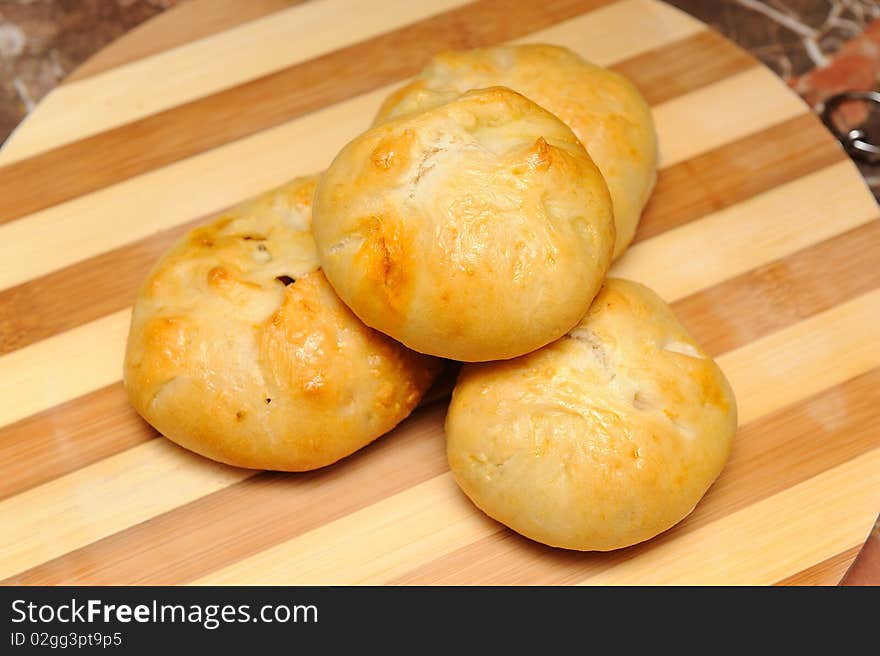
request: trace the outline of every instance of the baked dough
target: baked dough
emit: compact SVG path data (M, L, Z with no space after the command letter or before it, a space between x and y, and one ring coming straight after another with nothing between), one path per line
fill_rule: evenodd
M310 227L314 177L292 182L189 232L160 260L146 280L135 303L124 365L124 385L136 410L169 439L197 453L235 466L292 471L309 470L333 463L390 430L411 412L438 372L440 362L412 352L361 323L338 299L319 268Z
M599 288L610 262L614 233L610 197L600 173L570 129L550 113L510 89L494 88L469 92L435 109L398 119L367 131L344 147L319 182L315 197L314 233L323 269L340 297L367 324L420 352L463 361L481 361L515 357L559 338L580 320Z
M609 278L581 323L563 338L534 353L510 361L464 366L456 385L446 421L449 464L460 487L483 511L521 534L548 545L578 550L612 550L648 540L688 515L724 467L736 429L736 406L732 390L716 363L703 352L676 319L671 309L653 292L638 283Z
M573 129L603 174L612 196L617 230L614 257L620 256L633 239L643 208L655 183L657 160L657 142L650 108L633 85L621 75L586 62L567 48L549 45L529 44L516 46L503 46L459 52L446 52L436 55L418 77L386 100L377 116L376 123L441 104L469 89L500 85L518 91L558 116Z

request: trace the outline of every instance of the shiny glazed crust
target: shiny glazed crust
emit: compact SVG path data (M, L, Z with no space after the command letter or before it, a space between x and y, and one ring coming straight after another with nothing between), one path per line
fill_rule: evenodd
M394 93L385 101L375 121L379 124L400 116L439 105L469 89L496 86L508 87L524 95L561 118L577 135L604 176L613 200L617 232L613 258L620 256L633 239L643 209L655 183L657 162L657 141L650 108L634 86L620 74L586 62L565 47L538 44L525 44L437 54L415 80Z
M613 550L646 540L669 528L688 515L724 467L736 429L736 406L732 390L716 363L703 352L677 320L668 305L645 286L618 279L608 279L582 322L563 338L531 354L510 361L464 366L455 388L446 423L449 465L463 491L487 514L524 535L545 544L577 550Z
M442 106L383 124L356 138L341 151L319 183L315 197L314 233L323 270L339 295L364 322L420 352L465 361L507 359L536 349L562 336L584 315L609 266L615 236L610 199L601 175L569 128L548 112L508 88L492 88L467 93Z
M320 271L310 230L312 199L316 178L304 178L292 182L191 231L169 250L147 277L135 303L124 365L124 385L136 410L165 436L182 446L216 460L243 467L296 471L313 469L333 463L390 430L411 412L440 369L440 362L415 353L362 324L337 297Z

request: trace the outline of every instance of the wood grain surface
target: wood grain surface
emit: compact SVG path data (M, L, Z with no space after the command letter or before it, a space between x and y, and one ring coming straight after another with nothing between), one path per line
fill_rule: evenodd
M46 98L0 153L0 581L25 584L338 583L455 584L602 584L617 583L834 584L852 560L880 510L880 346L874 334L880 322L880 212L854 167L804 104L754 59L690 17L656 0L488 0L260 1L192 0L136 30L91 60ZM208 461L162 439L130 409L119 382L125 337L136 288L158 255L192 225L294 176L325 168L340 147L368 125L381 100L439 50L508 42L546 41L563 45L631 77L652 105L660 139L662 171L635 241L612 273L644 282L658 291L725 370L739 399L740 429L724 473L686 521L653 540L618 552L583 554L548 548L520 537L484 516L458 492L446 465L442 424L446 400L428 402L389 435L331 468L299 475L243 470Z

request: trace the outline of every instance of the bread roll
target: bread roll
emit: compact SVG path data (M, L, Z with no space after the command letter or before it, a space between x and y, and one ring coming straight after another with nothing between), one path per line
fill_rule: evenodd
M530 44L515 46L502 46L459 52L447 52L436 55L417 78L387 99L376 118L376 124L407 114L439 105L469 89L501 85L521 93L561 118L580 139L604 176L612 196L617 230L614 257L621 255L633 238L643 209L656 180L657 144L650 108L633 85L621 75L586 62L568 49L549 45Z
M610 199L602 176L570 129L550 113L509 89L495 88L470 92L424 113L406 116L367 131L343 148L319 183L315 197L314 233L323 269L338 294L364 322L417 351L463 361L481 361L515 357L553 341L569 330L584 315L609 266L615 236Z
M609 278L584 319L563 338L531 354L510 361L464 366L456 385L446 421L449 466L463 491L487 514L525 536L549 545L577 550L612 550L644 541L673 526L690 512L722 470L736 430L736 404L731 388L716 363L704 353L676 319L671 309L654 293L640 284Z
M124 365L124 385L136 410L169 439L200 454L235 466L292 471L309 470L333 463L390 430L411 412L440 369L438 361L412 352L387 337L363 325L335 295L319 269L310 227L314 178L296 180L189 232L160 260L146 280L135 303Z

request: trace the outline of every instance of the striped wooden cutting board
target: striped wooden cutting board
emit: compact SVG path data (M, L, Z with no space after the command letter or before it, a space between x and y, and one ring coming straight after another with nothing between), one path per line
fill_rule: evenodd
M286 1L193 0L134 32L86 65L42 102L0 152L0 579L8 583L834 583L851 561L880 509L880 341L880 225L877 206L856 171L805 105L768 71L699 22L655 0L544 0L540 3L460 0ZM330 469L299 475L253 472L215 464L162 440L130 410L119 383L124 342L135 289L156 257L193 223L296 175L323 169L342 145L367 126L381 99L436 51L512 40L559 43L631 77L653 105L662 151L662 172L634 245L613 272L654 287L720 363L737 391L742 425L724 474L687 521L651 542L610 554L581 554L547 548L515 535L482 515L460 494L446 469L442 425L444 401L424 406L392 434Z

